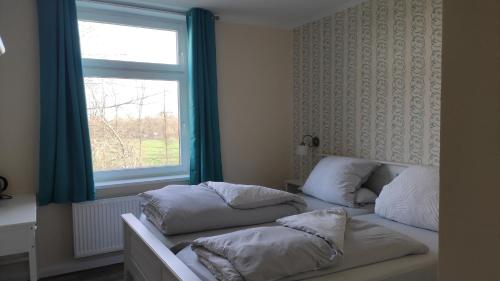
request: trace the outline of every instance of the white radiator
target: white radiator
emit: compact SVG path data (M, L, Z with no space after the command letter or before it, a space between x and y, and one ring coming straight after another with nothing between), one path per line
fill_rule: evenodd
M140 198L136 196L121 197L72 204L73 222L74 252L74 256L78 258L111 252L118 251L123 249L123 230L121 218L121 214L128 213L132 213L139 218L141 212L140 203Z

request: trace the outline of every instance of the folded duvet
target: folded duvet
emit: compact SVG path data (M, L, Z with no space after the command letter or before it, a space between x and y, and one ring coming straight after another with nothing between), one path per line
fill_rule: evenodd
M149 220L161 231L166 235L170 235L230 227L258 224L272 222L279 218L300 213L305 209L306 204L302 198L296 195L282 191L260 186L243 185L215 182L208 182L198 185L173 185L161 189L145 192L138 195L143 198L143 212Z
M347 218L345 210L337 208L321 210L277 220L280 226L261 227L243 230L217 236L197 239L192 242L192 249L197 255L200 262L206 266L218 280L237 281L277 280L283 277L307 271L320 269L334 264L343 251L344 235Z
M428 251L425 245L406 236L381 226L347 218L342 209L328 209L284 218L277 221L277 226L253 228L216 236L194 240L190 249L186 248L179 253L185 256L187 250L195 253L199 262L214 276L213 280L243 281L300 280L368 264L396 258L411 254L422 254ZM204 271L196 268L191 268L196 272Z

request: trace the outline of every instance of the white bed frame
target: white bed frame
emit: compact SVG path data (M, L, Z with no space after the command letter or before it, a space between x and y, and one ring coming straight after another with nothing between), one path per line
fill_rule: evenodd
M132 214L125 214L121 216L124 223L124 260L125 280L130 281L201 281L179 258L141 223L139 219ZM377 161L382 164L372 175L365 185L370 188L379 193L384 185L388 183L409 165L396 163Z

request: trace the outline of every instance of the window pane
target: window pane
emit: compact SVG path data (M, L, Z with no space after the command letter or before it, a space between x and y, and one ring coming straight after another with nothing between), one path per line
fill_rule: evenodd
M129 168L141 168L180 164L179 119L179 81L165 81L86 77L85 86L94 170L98 171Z
M177 32L169 30L162 30L121 25L101 23L86 21L79 21L79 27L81 50L83 58L103 59L125 61L171 64L178 64L177 47Z

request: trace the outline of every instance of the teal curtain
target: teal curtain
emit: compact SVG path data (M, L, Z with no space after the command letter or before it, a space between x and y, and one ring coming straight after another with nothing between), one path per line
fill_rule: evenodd
M94 199L95 195L88 124L86 109L78 28L75 1L71 0L38 0L39 45L40 59L40 127L39 176L38 201L40 205L52 203L79 202Z
M190 115L190 184L196 184L206 181L223 181L220 141L218 110L217 87L216 58L215 35L215 16L209 11L198 8L194 8L187 12L188 46L189 103Z

